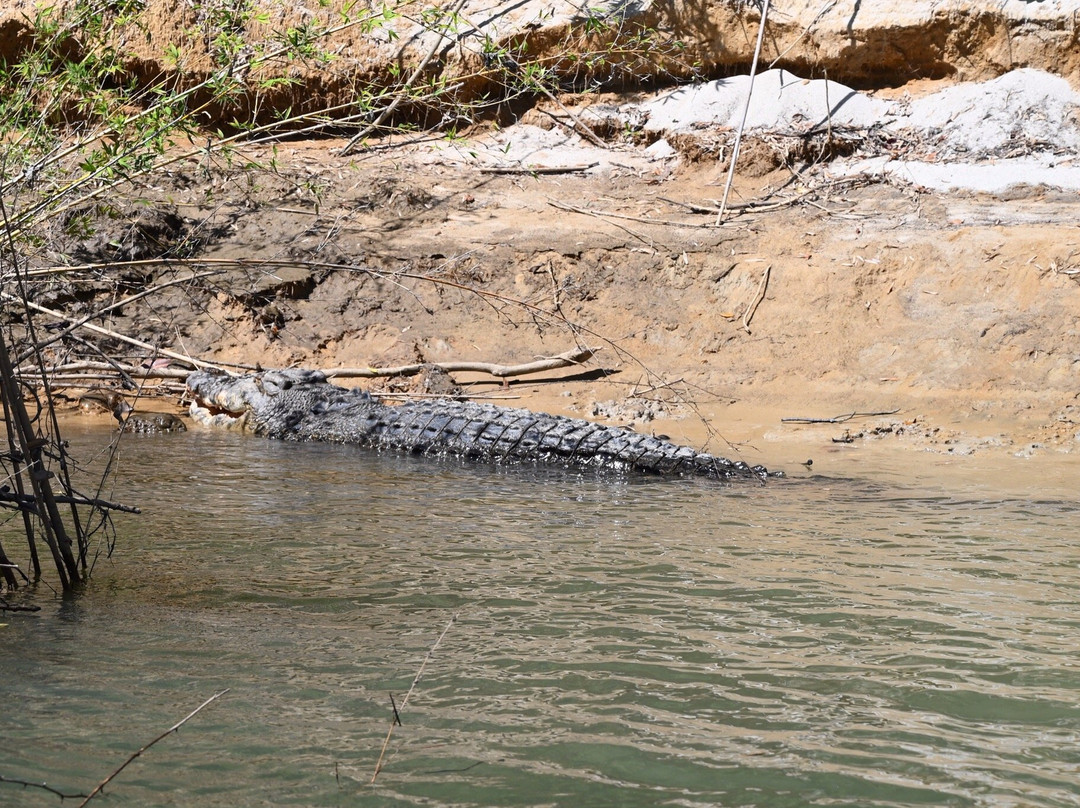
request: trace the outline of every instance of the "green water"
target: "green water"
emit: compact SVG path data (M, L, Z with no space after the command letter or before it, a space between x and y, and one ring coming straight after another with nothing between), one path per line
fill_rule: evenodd
M1078 806L1080 801L1080 506L1033 483L1031 496L994 496L983 487L886 478L873 481L812 479L728 487L380 456L347 447L283 444L230 435L194 432L126 441L113 498L141 505L144 515L118 517L118 551L98 564L86 593L65 602L39 589L37 615L0 615L1 773L84 793L129 755L221 689L231 691L124 770L99 804L129 806ZM390 692L400 705L425 657L445 629L392 734L378 780L369 784L391 721ZM0 784L0 805L58 805L55 795ZM13 523L4 528L4 545L14 554Z

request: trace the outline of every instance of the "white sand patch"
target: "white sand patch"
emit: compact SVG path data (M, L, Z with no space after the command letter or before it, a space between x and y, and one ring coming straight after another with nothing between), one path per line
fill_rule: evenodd
M785 70L769 70L758 75L754 81L746 125L747 129L796 134L826 129L829 125L868 128L882 121L890 112L891 104L855 91L837 82L822 80L804 80ZM639 107L648 115L647 131L694 131L704 126L736 128L741 122L750 84L750 76L739 76L675 89L643 104Z
M902 181L933 190L966 190L998 194L1023 185L1080 191L1080 96L1065 79L1034 69L1019 69L987 82L957 85L917 99L884 100L826 80L803 80L784 70L768 70L755 79L746 131L790 137L821 136L828 129L859 147L855 156L831 162L827 169L832 176L863 175ZM625 144L600 147L564 127L545 128L519 124L475 138L440 142L427 150L420 160L471 164L483 169L570 169L601 173L619 168L663 174L680 159L665 136L686 133L729 137L742 118L750 77L742 76L665 91L645 101L621 105L601 104L578 111L579 121L612 121L630 131L650 131L656 138L648 148ZM883 142L889 143L889 155L876 151Z
M951 156L978 156L1000 154L1001 150L1022 149L1029 152L1038 150L1075 151L1080 147L1080 130L1078 116L1080 97L1063 78L1034 69L1020 69L983 83L958 85L910 102L906 115L898 116L894 129L908 128L930 142L936 142Z
M965 190L999 193L1018 186L1045 186L1067 190L1080 189L1080 170L1071 159L1080 152L1080 96L1065 79L1034 69L1019 69L987 82L958 85L915 100L884 101L856 91L836 82L801 79L782 69L763 72L755 81L745 131L790 136L823 131L828 125L850 137L852 130L877 130L894 138L900 154L885 156L864 150L855 157L834 162L829 169L836 177L862 174L898 179L935 190ZM680 88L633 107L648 114L647 130L669 133L695 133L739 127L750 79L744 76Z

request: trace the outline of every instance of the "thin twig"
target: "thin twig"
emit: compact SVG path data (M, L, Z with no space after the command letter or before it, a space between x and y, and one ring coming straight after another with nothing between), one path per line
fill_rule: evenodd
M42 789L58 796L61 800L81 798L87 796L84 794L72 794L62 792L48 785L44 782L35 782L14 778L9 778L0 774L0 783L9 783L26 787L34 787ZM6 608L1 605L0 608Z
M399 706L395 705L392 720L373 773L370 783L374 783L381 769L382 763L393 732L394 727L400 725L399 713L403 711L419 681L428 662L458 616L456 612L451 618L442 632L427 653L407 693Z
M386 106L376 118L353 137L349 141L341 151L341 155L347 155L351 153L357 143L379 127L392 115L407 96L413 85L442 45L447 36L446 31L436 31L437 35L431 47L401 87L399 91L390 104ZM459 0L456 4L447 14L451 18L460 12L466 0Z
M184 718L132 754L123 763L96 786L93 790L77 808L83 808L93 797L102 792L103 788L125 768L155 744L169 735L178 731L180 727L215 700L228 693L230 689L226 688L210 697Z
M609 219L620 218L629 219L630 217L620 214L610 214L602 212L596 212L580 207L559 202L553 200L549 200L549 204L556 208L599 218L607 219L609 224L620 229L641 241L650 247L650 249L655 249L655 242L652 238L639 233L634 230ZM696 225L688 225L692 227Z
M549 199L547 203L557 208L596 217L619 219L668 227L699 228L714 229L714 225L665 219L655 219L601 210L592 210ZM710 209L710 212L715 212L715 209Z
M790 417L782 418L781 422L791 423L814 424L836 424L845 422L857 417L872 417L892 415L900 412L900 407L889 411L865 412L854 412L829 418L795 417Z
M804 29L802 33L770 63L767 69L771 69L810 33L819 20L834 7L839 0L829 0Z
M763 41L770 0L764 0L761 13L758 36L752 62L749 79L749 87L741 121L737 131L727 178L719 211L717 215L716 225L721 226L733 180L741 142L751 102L755 75Z

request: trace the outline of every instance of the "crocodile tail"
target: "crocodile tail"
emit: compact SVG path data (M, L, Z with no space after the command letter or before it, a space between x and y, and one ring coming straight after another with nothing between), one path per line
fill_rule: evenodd
M569 465L624 468L667 475L693 475L724 479L737 476L764 476L764 469L751 467L623 428L608 426L584 420L537 413L527 410L449 401L427 401L386 408L380 415L378 427L371 431L369 442L373 445L427 454L447 454L498 461L527 460L557 460Z

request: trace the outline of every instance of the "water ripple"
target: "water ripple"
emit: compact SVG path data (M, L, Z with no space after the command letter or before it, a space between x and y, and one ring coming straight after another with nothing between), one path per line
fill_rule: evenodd
M313 805L1066 806L1080 804L1080 668L1077 664L1076 504L1064 501L1004 499L876 484L731 486L518 467L510 469L374 454L348 447L285 444L196 432L189 439L133 441L125 450L118 487L145 507L145 516L121 522L118 554L100 563L87 593L76 601L49 603L38 618L8 621L0 677L9 710L0 744L0 773L83 789L218 688L233 691L178 736L159 745L109 791L113 805ZM399 706L435 640L457 614L401 715L376 785L367 785L391 718L390 693ZM53 803L27 790L26 805Z

